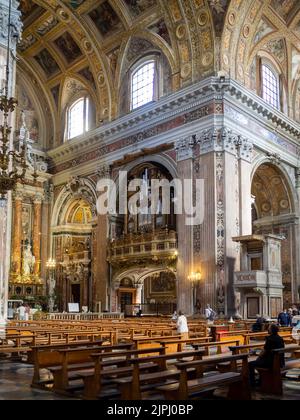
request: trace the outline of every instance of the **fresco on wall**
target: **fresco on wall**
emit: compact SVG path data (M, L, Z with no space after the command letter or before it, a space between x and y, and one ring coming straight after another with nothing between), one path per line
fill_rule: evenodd
M168 29L164 20L163 19L158 22L150 27L149 28L151 31L157 34L161 37L170 45L171 45L171 40Z
M85 78L93 87L95 90L96 88L95 81L92 73L89 67L87 67L82 70L78 72L81 76Z
M59 99L59 97L60 85L59 85L55 86L55 87L51 89L51 92L53 96L56 106L58 107Z
M66 33L65 33L57 39L55 41L56 46L57 46L62 54L65 58L68 63L71 63L80 57L82 54L80 49L72 37L67 31Z
M35 110L31 100L24 87L19 85L17 89L18 106L17 109L17 130L20 130L24 122L29 133L29 137L36 142L39 140L39 126L37 114Z
M106 1L100 5L100 6L89 13L90 18L91 18L97 27L101 34L104 37L120 30L123 26L121 21L117 14L109 3Z
M146 11L150 8L157 4L157 0L125 0L125 2L129 8L131 12L134 16L137 16Z
M35 59L42 68L48 78L52 76L56 73L60 71L60 69L57 63L50 53L47 49L43 49L41 52L34 57Z

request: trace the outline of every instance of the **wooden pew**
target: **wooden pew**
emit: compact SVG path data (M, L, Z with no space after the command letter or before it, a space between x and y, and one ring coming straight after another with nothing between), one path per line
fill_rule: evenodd
M166 400L186 400L199 396L204 393L210 392L220 387L229 386L228 399L243 400L251 400L251 394L249 380L248 354L242 354L240 355L212 358L190 362L178 363L176 365L180 372L179 382L159 387L156 389L164 393ZM227 364L228 362L231 366L229 371L222 373L216 373L212 375L204 376L204 372L218 369L218 365ZM198 378L189 380L188 371L190 368L197 368ZM238 362L242 362L242 371L238 372Z
M100 342L72 343L61 345L60 344L48 346L42 346L32 347L32 362L34 366L34 370L31 387L36 388L42 388L46 385L53 382L52 380L44 381L41 380L40 371L41 369L45 369L56 366L61 365L62 361L62 354L58 352L61 349L67 349L86 348L90 349L94 352L100 347L102 351L111 351L114 349L118 349L122 350L127 349L132 347L132 344L123 344L116 346L103 346L102 341L98 341Z
M261 382L260 391L264 393L272 394L281 396L283 393L283 382L282 380L288 371L295 368L300 369L300 345L292 345L286 347L283 349L273 350L274 357L272 369L261 368L257 368L258 373L259 371ZM281 359L282 355L286 355L288 353L292 356L288 360L285 356L285 366L281 368Z
M176 362L187 358L191 358L194 360L202 359L203 355L203 351L189 351L185 352L179 352L160 356L141 358L135 358L129 361L133 366L132 376L123 378L113 379L114 383L118 384L121 394L121 400L141 400L143 391L147 391L155 389L160 384L165 384L167 380L174 380L178 379L179 373L178 369L168 369L167 362L169 361ZM159 368L159 372L145 374L141 373L140 368L141 364L152 362L157 364Z
M105 378L109 377L113 378L131 375L133 368L130 362L133 357L141 357L145 355L163 355L165 350L161 347L157 348L155 348L140 350L131 350L115 353L92 354L91 358L94 362L94 367L92 370L82 371L77 374L77 377L83 380L84 384L83 399L92 400L107 397L107 389L103 386ZM141 364L140 367L141 371L145 370L150 371L158 369L158 365L152 361L148 361ZM125 359L125 367L119 367L118 359L123 356ZM116 366L112 369L103 369L110 364ZM111 381L109 382L106 381L106 385L109 383L112 385Z
M132 344L118 344L120 345L108 346L98 346L94 347L69 349L68 348L60 349L57 351L59 355L59 361L56 365L46 367L53 374L53 391L64 394L69 392L78 388L78 387L71 386L69 380L78 379L78 372L81 371L94 368L94 363L91 355L97 353L102 353L104 358L110 352L114 350L116 355L125 350L129 350L132 346ZM119 360L119 364L126 364L128 359ZM105 364L110 365L109 361Z

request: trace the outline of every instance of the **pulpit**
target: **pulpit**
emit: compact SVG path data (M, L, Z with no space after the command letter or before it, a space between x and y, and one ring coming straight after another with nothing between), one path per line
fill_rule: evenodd
M283 290L281 262L281 247L282 237L273 235L253 235L251 236L237 237L232 240L241 244L241 269L234 276L234 287L236 292L240 294L240 311L243 318L254 319L259 314L268 318L277 318L278 313L282 310L283 300Z

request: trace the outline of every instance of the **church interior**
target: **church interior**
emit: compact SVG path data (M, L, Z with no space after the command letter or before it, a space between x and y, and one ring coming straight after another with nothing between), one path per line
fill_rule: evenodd
M173 400L208 399L252 400L257 399L300 399L300 5L300 0L0 0L0 399Z

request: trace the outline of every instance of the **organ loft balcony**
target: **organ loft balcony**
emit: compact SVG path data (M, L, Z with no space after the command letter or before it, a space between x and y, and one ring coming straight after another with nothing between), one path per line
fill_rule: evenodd
M177 259L177 233L173 230L166 229L162 230L157 230L147 233L131 233L122 235L122 237L112 240L109 245L108 260L113 266L120 266L136 264L143 264L147 263L152 264L165 262L169 264Z

